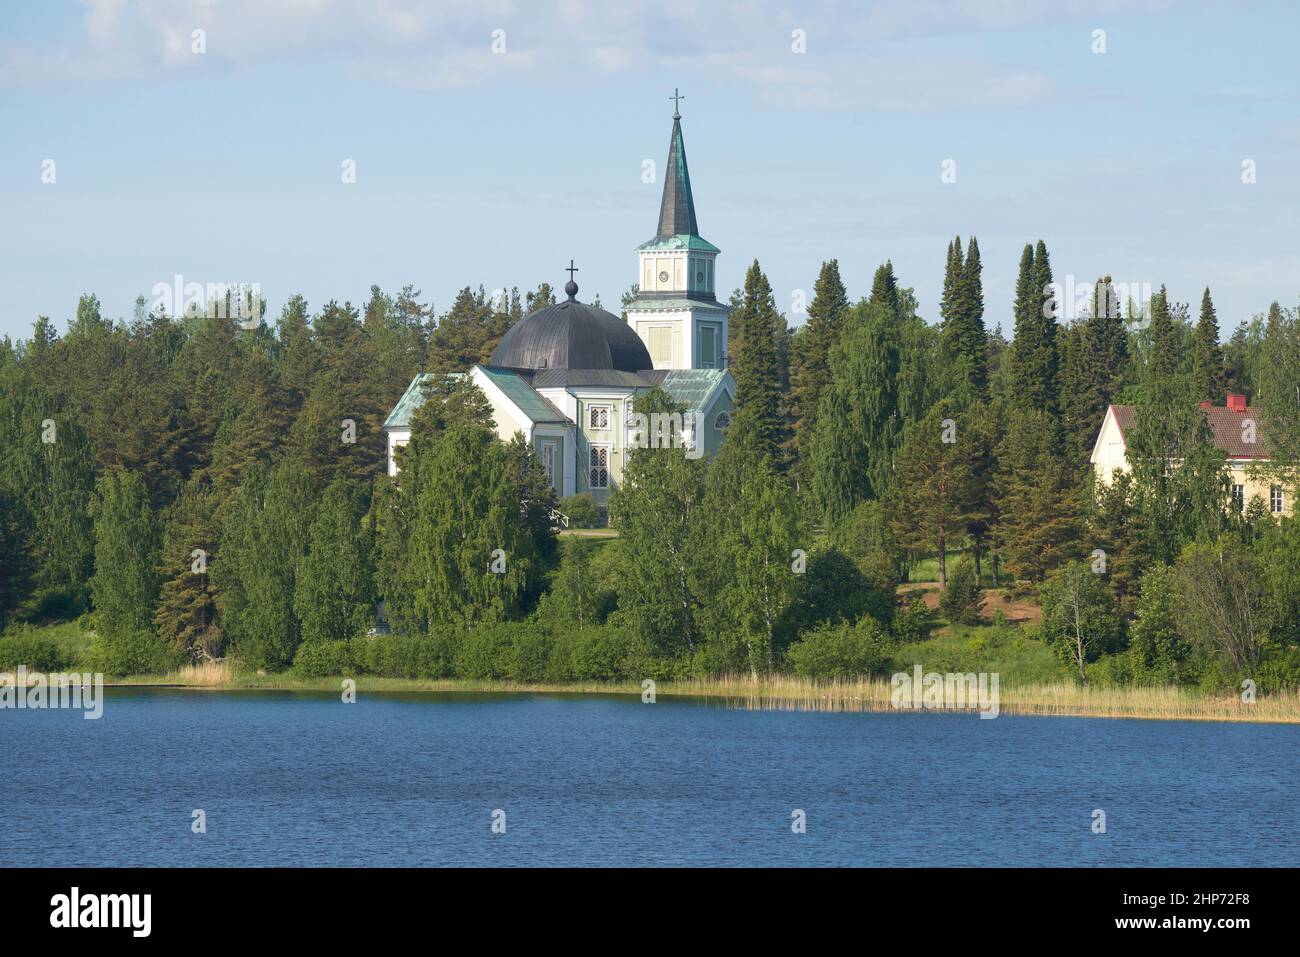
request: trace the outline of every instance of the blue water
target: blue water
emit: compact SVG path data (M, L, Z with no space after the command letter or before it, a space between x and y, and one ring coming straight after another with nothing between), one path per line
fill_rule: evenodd
M1300 728L1285 726L929 714L832 714L728 710L715 704L609 696L366 694L347 706L335 694L111 690L98 722L69 711L0 711L0 865L826 865L1300 865ZM206 811L207 833L191 833L192 810ZM806 834L791 832L793 809L806 811ZM1106 811L1107 832L1093 834L1092 811ZM506 814L506 834L490 830L495 808Z

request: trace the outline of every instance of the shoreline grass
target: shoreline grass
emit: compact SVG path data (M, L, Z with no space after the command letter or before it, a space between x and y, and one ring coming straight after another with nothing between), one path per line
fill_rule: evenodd
M1081 686L1065 682L1008 685L1000 688L999 714L1022 715L1300 724L1300 692L1262 695L1251 705L1234 696L1211 696L1194 689L1171 686L1132 687L1114 686ZM697 699L736 709L830 712L894 712L891 683L882 677L819 682L790 676L774 675L754 681L746 676L656 682L656 697ZM166 686L194 690L339 691L344 677L302 678L290 672L263 675L239 672L226 662L192 665L167 674L135 676L106 681L106 686ZM354 679L358 692L615 695L641 696L640 682L576 682L531 684L508 681L448 679L412 679L359 676ZM922 709L919 713L948 711L953 709Z

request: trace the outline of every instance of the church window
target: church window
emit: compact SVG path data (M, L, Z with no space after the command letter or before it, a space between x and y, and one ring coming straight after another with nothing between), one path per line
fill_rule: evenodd
M608 488L609 479L608 468L609 447L605 446L590 446L590 455L589 486L592 489L603 489Z
M1284 508L1284 500L1282 487L1274 484L1270 489L1270 508L1273 513L1281 513Z
M595 430L604 430L609 429L610 407L606 405L594 405L589 407L589 428Z
M555 458L556 448L555 443L549 442L544 442L541 447L543 470L549 484L554 485L555 469Z
M719 413L715 420L715 428L720 432L725 432L730 424L730 417L728 413L724 411Z
M672 328L668 326L658 326L649 328L649 349L652 361L656 367L661 367L672 362Z
M1232 490L1232 501L1234 509L1239 512L1243 511L1244 505L1244 485L1240 484L1234 484Z

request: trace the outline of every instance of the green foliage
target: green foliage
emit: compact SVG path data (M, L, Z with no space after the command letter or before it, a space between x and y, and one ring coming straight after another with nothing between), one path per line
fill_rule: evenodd
M326 489L317 506L315 517L309 529L307 553L301 557L295 574L294 611L302 624L302 639L305 645L320 642L342 642L364 631L373 619L373 572L371 566L372 545L369 533L362 526L364 503L360 492L347 480L337 480Z
M215 555L218 539L216 520L217 494L210 486L193 481L186 485L166 513L163 552L163 585L153 621L161 639L178 652L185 652L194 658L218 659L223 652L224 640L218 620L217 594L207 567L210 558Z
M539 619L556 624L580 628L602 623L609 602L599 573L591 567L597 545L593 540L580 537L569 537L564 541L561 563L549 590L542 598L538 613Z
M921 421L909 427L897 460L895 482L886 501L892 529L900 544L916 552L933 552L939 555L941 585L947 585L946 552L949 543L962 537L971 522L980 517L983 507L977 478L985 453L979 431L960 424L956 405L944 399Z
M794 416L794 429L801 472L811 459L811 453L821 397L831 380L829 354L840 332L842 319L849 307L847 293L841 279L837 259L822 263L820 272L815 284L806 322L794 333L791 350L791 409Z
M822 545L809 552L805 574L799 576L797 592L779 626L786 635L796 635L826 623L854 621L866 615L887 626L893 621L895 613L894 590L892 580L885 588L867 578L853 561L839 549Z
M791 487L768 457L761 432L750 411L742 410L734 420L722 449L709 469L707 486L689 550L694 565L688 581L698 597L710 637L745 648L749 671L754 675L773 669L777 626L794 601L798 587L797 550L809 540Z
M919 593L914 593L896 613L892 625L892 632L898 643L912 643L928 640L933 623L932 615Z
M1120 625L1113 598L1102 577L1092 572L1090 565L1082 562L1070 562L1045 584L1042 590L1042 632L1044 641L1055 651L1060 659L1078 673L1080 680L1087 681L1087 664L1095 661L1104 653L1116 650L1120 636Z
M1045 411L1015 407L997 451L997 469L994 481L998 502L998 520L994 530L1003 564L1015 577L1038 581L1072 555L1078 531L1076 521L1076 492L1060 452L1054 420Z
M317 490L308 472L290 459L267 474L259 467L252 468L223 524L218 560L212 564L212 573L221 595L220 607L224 630L237 646L241 659L250 666L279 670L290 665L302 636L302 622L294 607L298 571L308 546Z
M957 564L940 597L940 609L951 623L973 624L977 623L984 603L979 582L976 576L973 560L964 556Z
M1055 416L1058 408L1057 379L1059 368L1059 355L1057 341L1058 326L1053 302L1049 298L1052 275L1045 244L1039 239L1036 248L1028 243L1023 249L1016 289L1014 315L1014 336L1007 356L1009 364L1009 398L1016 406L1026 409L1038 409Z
M35 634L30 628L24 628L0 637L0 672L14 673L19 666L25 666L28 670L46 673L60 672L72 667L72 661L52 639Z
M1175 608L1179 601L1172 570L1165 566L1156 565L1142 576L1135 614L1129 630L1128 657L1133 680L1140 684L1186 683L1195 681L1199 676L1200 669L1194 647L1183 638L1178 629Z
M896 312L884 303L870 303L852 308L844 320L844 328L829 356L831 381L823 392L816 431L812 443L812 488L828 527L839 522L864 500L880 498L889 486L893 459L900 440L899 397L899 332Z
M303 677L311 678L352 675L355 670L352 657L352 645L346 640L318 640L304 643L296 650L293 665L293 671Z
M619 530L623 565L616 618L660 653L670 655L695 650L697 597L690 583L696 557L690 546L693 529L703 520L702 506L707 465L702 459L689 459L680 449L640 448L630 451L622 484L611 495L609 505L611 521ZM648 415L683 411L661 390L655 388L634 399L633 411Z
M802 677L817 679L851 679L883 672L887 667L889 660L889 642L884 628L872 618L866 617L853 624L843 622L823 625L805 634L787 650L787 659L794 673Z
M98 632L108 645L119 640L135 640L135 633L152 631L151 611L161 584L159 569L161 558L158 526L149 504L144 484L137 474L115 469L104 473L99 480L91 507L95 538L95 574L90 581Z
M784 317L777 310L768 280L755 259L747 273L740 307L731 315L730 370L736 381L736 415L749 415L754 424L763 454L773 464L779 463L785 439L782 384L786 377L786 369L783 365L780 342L786 334Z
M570 528L588 529L597 527L600 523L600 508L589 491L565 498L560 502L559 511L568 518Z

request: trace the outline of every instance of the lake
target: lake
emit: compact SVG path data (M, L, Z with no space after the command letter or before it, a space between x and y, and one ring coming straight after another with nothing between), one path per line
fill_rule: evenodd
M731 710L714 702L605 696L361 693L356 704L342 704L337 694L110 688L100 721L73 711L0 711L0 865L902 865L1296 865L1299 861L1300 729L1294 726L1001 716L992 721L965 714L842 714ZM191 833L193 810L205 811L207 833ZM1105 810L1106 833L1093 834L1093 809ZM493 811L505 811L506 833L492 833ZM806 833L792 833L794 810L806 814Z

